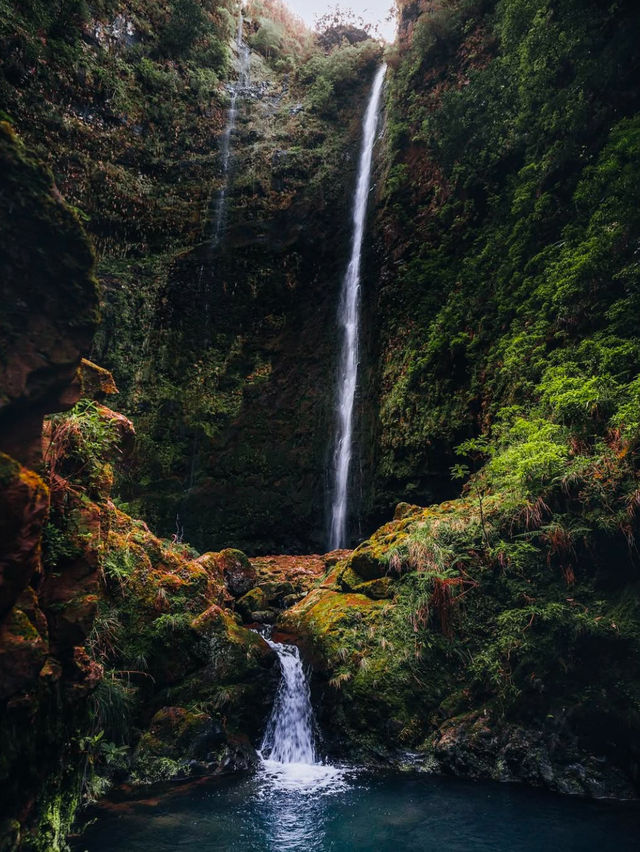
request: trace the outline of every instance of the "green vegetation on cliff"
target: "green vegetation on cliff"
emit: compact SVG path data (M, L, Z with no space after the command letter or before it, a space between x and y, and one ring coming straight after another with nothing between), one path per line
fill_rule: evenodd
M381 46L354 31L348 39L320 44L277 0L249 3L244 9L243 39L252 47L248 85L238 93L236 130L232 135L225 238L217 252L211 250L212 217L223 184L219 147L238 63L235 44L239 8L235 3L154 0L29 4L3 1L0 25L0 104L41 158L50 164L62 194L81 211L97 249L99 277L103 286L102 322L91 356L113 372L122 394L121 409L136 420L139 448L118 486L132 508L167 535L176 529L177 514L188 538L200 547L245 546L261 551L317 547L323 534L323 474L331 411L331 389L323 379L333 368L333 339L323 331L334 324L336 290L347 245L345 229L359 129L359 110Z
M618 440L632 448L636 439L636 377L640 366L637 333L631 318L637 307L637 267L635 252L640 229L637 206L640 154L637 45L640 21L635 4L622 2L613 7L587 0L519 0L515 2L451 2L412 23L407 10L388 96L387 172L378 219L381 246L394 265L385 272L379 294L380 455L377 462L379 501L411 497L447 496L447 470L454 460L453 448L465 438L482 433L491 441L493 474L512 472L511 486L532 491L557 474L568 457L598 455L602 441Z
M326 728L364 754L416 748L427 768L502 779L522 779L572 793L629 792L637 778L640 719L640 612L638 602L638 374L640 367L637 326L640 157L637 42L640 17L635 3L601 4L589 0L476 2L451 1L419 14L413 4L403 7L399 44L389 51L386 145L376 222L377 248L382 264L376 306L368 306L378 399L367 403L377 439L369 448L369 509L374 517L399 498L428 502L455 494L464 481L463 497L425 510L407 506L358 549L333 578L286 615L286 626L301 633L318 667Z

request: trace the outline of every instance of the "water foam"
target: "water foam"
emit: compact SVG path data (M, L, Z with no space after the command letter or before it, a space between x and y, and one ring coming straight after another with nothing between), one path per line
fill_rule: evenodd
M298 648L293 645L278 643L264 637L266 641L279 657L282 676L260 750L262 762L261 773L264 783L263 790L315 794L334 793L347 787L345 768L324 763L318 759L315 744L315 722L310 697L310 689Z

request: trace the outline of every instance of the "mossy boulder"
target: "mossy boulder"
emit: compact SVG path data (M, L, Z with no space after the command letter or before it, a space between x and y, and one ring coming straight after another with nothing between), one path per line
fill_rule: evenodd
M274 653L260 635L242 627L230 613L217 606L213 605L194 619L191 625L193 630L207 641L206 653L207 657L207 677L216 679L219 683L249 680L256 670L263 667L271 667L275 659Z
M389 568L383 576L366 580L352 567L359 548L340 568L334 585L322 584L280 617L278 627L296 638L314 669L313 692L323 697L318 712L329 746L366 760L393 757L425 746L425 765L465 775L523 781L581 795L629 795L634 762L627 757L639 747L637 669L640 610L624 544L612 536L591 535L591 550L584 549L568 574L565 554L557 555L559 536L549 537L546 526L533 533L529 511L520 512L502 492L484 497L482 517L477 501L462 499L408 513L381 528L361 547L366 559ZM626 648L624 665L618 655ZM625 699L618 691L624 681Z
M399 502L395 508L393 518L395 520L402 520L408 518L417 517L424 513L424 507L418 506L404 502Z
M364 594L373 599L378 599L391 598L393 595L393 582L391 577L387 576L365 581L348 566L340 575L339 580L339 585L344 591Z
M415 516L411 514L402 520L387 524L375 532L370 538L359 545L346 559L344 572L351 578L348 582L353 586L355 582L353 575L360 577L362 582L382 578L390 573L390 557L395 549L401 547L406 535L406 531Z
M232 596L236 598L243 596L255 585L257 578L256 571L245 554L238 550L229 548L218 553L216 557L223 574L227 587Z
M16 605L0 625L0 701L3 701L37 684L39 674L44 666L48 651L47 636L41 634L26 613Z
M266 608L268 601L267 595L262 587L255 587L236 601L236 608L243 618L247 622L252 620L252 612Z
M266 609L262 610L256 610L251 613L251 620L260 624L271 625L275 624L278 618L278 612L273 609Z
M157 711L137 744L132 760L131 773L138 783L154 783L180 775L184 777L214 772L218 770L226 753L227 740L221 724L208 714L182 707L170 706Z
M354 574L360 577L360 582L376 579L383 576L387 573L388 566L385 558L386 550L377 546L375 542L368 540L357 547L347 561L345 572L347 571L352 575Z

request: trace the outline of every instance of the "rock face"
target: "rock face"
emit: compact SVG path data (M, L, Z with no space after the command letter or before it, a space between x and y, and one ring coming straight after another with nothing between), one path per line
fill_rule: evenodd
M519 781L560 792L599 797L634 798L637 792L640 745L637 709L640 610L630 576L629 554L614 535L590 537L588 546L580 550L572 575L542 528L518 516L510 497L495 494L483 504L482 524L478 504L464 499L422 509L406 507L351 554L344 554L324 581L280 617L276 628L295 638L314 669L313 691L326 744L337 754L351 753L357 760L414 763L424 770L505 781ZM525 573L520 542L526 529L528 544ZM618 601L630 601L622 616Z
M97 323L97 284L93 276L93 255L75 215L64 203L49 173L26 153L7 122L0 125L0 144L3 168L2 183L2 254L0 258L0 297L4 306L0 320L0 335L3 341L3 357L0 366L0 449L32 468L39 462L42 421L45 414L69 407L79 398L80 389L74 378L82 353L88 349Z
M515 725L510 726L486 713L474 713L451 720L442 725L419 760L431 772L437 771L470 778L488 778L503 782L522 782L533 786L544 787L559 793L597 798L634 799L636 795L626 774L599 756L585 752L562 719L555 720L543 730Z
M109 372L81 358L95 324L96 293L92 256L80 225L60 197L48 173L27 155L7 125L0 125L0 194L4 200L0 247L4 304L10 306L0 320L7 347L0 374L0 723L0 849L60 850L81 799L122 778L141 784L250 765L279 680L275 654L259 636L243 628L226 606L253 586L258 574L240 550L199 556L186 546L156 538L145 524L120 512L110 500L114 459L126 459L136 436L131 421L102 404L117 389Z
M55 578L42 564L42 532L49 513L49 485L41 476L43 418L45 414L71 407L81 395L81 380L77 371L96 325L97 289L93 273L93 256L78 220L62 200L49 173L26 152L8 124L0 122L0 195L3 199L0 226L0 291L3 307L0 325L3 349L0 367L0 794L5 814L19 818L19 823L9 821L0 825L0 845L23 841L27 846L35 836L39 848L56 849L62 842L76 792L60 765L79 762L79 745L68 741L77 724L88 724L86 697L101 677L101 666L87 659L81 647L92 624L95 607L95 565L85 563L79 573L92 578L83 591L73 590L74 605L67 608L67 629L61 629L55 613L59 612L60 591L68 579ZM42 820L46 807L50 818Z
M218 563L222 571L228 589L232 596L236 598L243 596L251 590L255 584L256 580L256 574L255 570L246 556L241 551L230 549L222 551L218 556Z
M350 28L338 29L313 46L281 6L245 4L244 40L252 47L248 82L240 87L231 153L224 237L214 248L209 240L221 187L219 149L227 118L228 92L224 84L235 76L233 39L238 10L235 0L206 5L183 27L171 13L172 4L144 0L134 9L124 0L88 4L90 17L70 13L61 24L61 10L10 0L11 13L0 27L0 49L10 58L0 69L4 105L24 137L51 163L62 194L87 214L86 226L98 249L97 275L103 287L100 326L91 355L112 372L120 390L120 409L135 421L139 437L137 457L119 475L119 492L156 531L168 536L176 531L203 552L238 547L250 553L311 552L325 546L325 470L333 426L336 315L340 280L348 258L349 222L363 109L382 46ZM264 26L271 14L285 33L282 49L265 48ZM63 32L67 48L57 49Z

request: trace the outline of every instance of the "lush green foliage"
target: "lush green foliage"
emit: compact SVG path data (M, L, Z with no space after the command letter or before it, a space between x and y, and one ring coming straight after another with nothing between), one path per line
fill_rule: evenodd
M466 436L483 433L492 444L490 474L494 486L532 495L557 477L582 468L615 437L631 453L639 437L634 412L640 355L634 323L638 287L636 249L640 226L636 199L640 190L640 124L636 115L637 70L633 58L640 20L633 3L617 3L615 11L591 0L519 0L515 2L449 2L433 15L420 16L410 45L397 60L389 91L388 176L380 219L388 249L399 259L381 291L382 336L380 484L402 496L403 482L410 476L422 501L433 494L433 473L443 476L434 493L447 495L445 467L452 464L451 448Z

